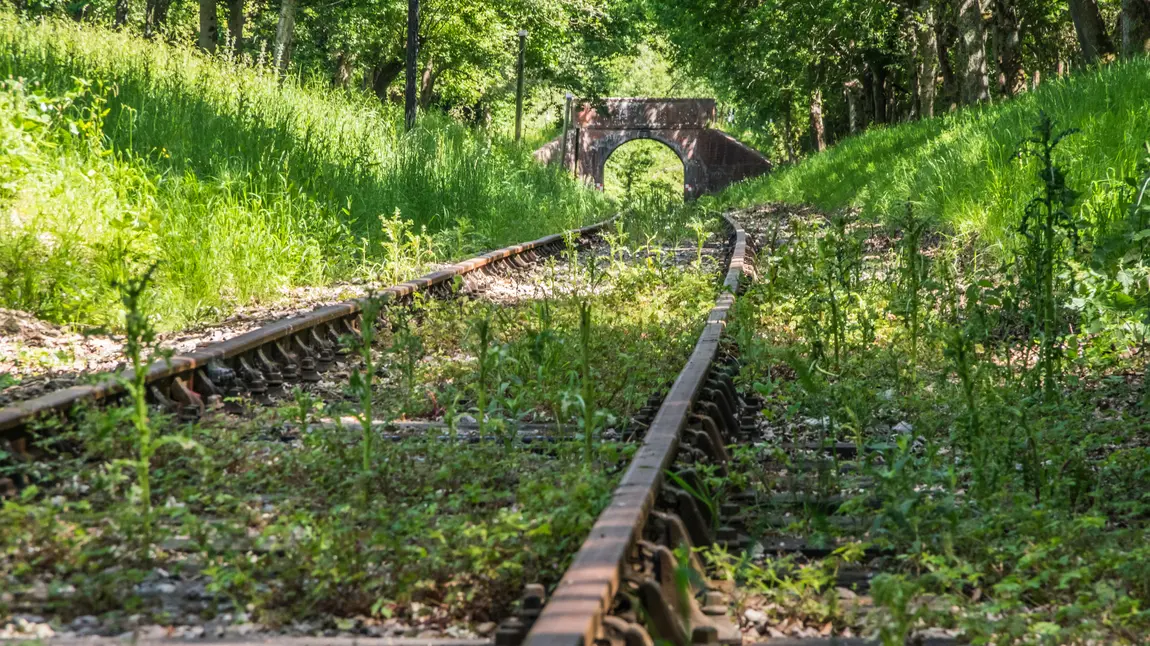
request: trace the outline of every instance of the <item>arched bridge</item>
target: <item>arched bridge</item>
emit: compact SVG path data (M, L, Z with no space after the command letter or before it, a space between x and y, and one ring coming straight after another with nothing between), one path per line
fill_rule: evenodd
M635 98L609 98L596 103L584 102L575 109L572 128L568 132L565 158L561 162L579 177L602 188L606 161L619 146L636 139L652 139L664 143L677 154L684 167L684 195L688 199L715 192L735 182L766 173L771 169L771 162L760 153L722 132L709 127L715 117L715 101L711 99ZM535 152L535 158L544 163L558 163L564 152L562 135Z

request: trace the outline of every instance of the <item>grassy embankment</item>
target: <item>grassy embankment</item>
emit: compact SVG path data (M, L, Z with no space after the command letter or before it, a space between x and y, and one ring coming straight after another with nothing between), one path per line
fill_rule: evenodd
M1060 157L1069 169L1071 183L1082 193L1080 214L1103 233L1125 218L1125 178L1133 175L1150 137L1150 123L1144 118L1150 107L1150 60L1140 59L1046 83L1012 101L970 109L924 121L887 127L874 127L800 163L757 180L738 185L717 198L717 203L744 205L772 201L812 204L826 211L853 205L862 209L863 216L885 221L902 214L908 199L924 214L961 233L976 233L991 244L1008 241L1031 195L1033 170L1017 156L1020 141L1029 136L1039 111L1045 111L1058 126L1080 130L1060 147Z
M121 271L126 248L136 264L159 263L154 308L166 329L217 319L236 306L278 296L285 288L355 278L385 266L386 274L409 273L426 254L428 238L415 245L412 238L426 225L439 257L458 256L480 248L528 239L601 218L608 210L605 199L531 160L529 152L430 113L413 133L403 134L401 111L359 94L279 82L268 70L204 56L194 51L66 21L20 22L8 12L0 12L0 77L9 78L0 90L0 193L0 306L27 310L54 322L116 323L110 285ZM399 253L385 249L390 233L400 237ZM401 220L410 220L414 226L402 232Z

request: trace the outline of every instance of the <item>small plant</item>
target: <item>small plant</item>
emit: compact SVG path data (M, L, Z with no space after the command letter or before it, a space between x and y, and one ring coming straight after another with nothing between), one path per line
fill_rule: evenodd
M477 404L478 408L477 413L478 430L481 443L486 438L488 403L488 384L491 367L491 346L493 333L492 324L492 314L489 309L485 309L481 316L474 323L478 374L475 386Z
M916 213L909 200L906 205L905 215L896 225L901 231L901 237L898 243L899 251L899 279L896 284L895 308L905 321L907 336L910 342L909 372L911 385L917 384L918 355L920 336L920 321L922 314L921 292L928 273L928 268L921 247L923 235L927 229L928 221Z
M136 453L135 468L144 528L142 536L145 547L150 547L154 539L154 516L152 502L151 461L157 450L166 444L177 444L187 448L196 448L195 444L186 438L174 435L157 437L149 418L147 403L147 376L149 363L161 358L167 358L170 354L159 349L156 344L156 331L146 306L148 291L157 265L153 264L143 271L133 275L128 267L126 251L123 256L121 277L113 280L113 286L119 295L124 314L124 355L131 368L131 376L119 378L127 391L132 404L130 417L135 433Z
M695 264L696 268L701 269L702 265L703 252L705 244L709 236L708 223L701 218L697 217L691 220L688 224L688 228L692 231L695 237L696 249L696 259Z
M582 300L579 304L580 328L580 365L581 373L583 418L582 423L585 446L584 457L587 467L591 467L593 456L593 436L595 429L595 420L596 412L590 359L591 353L592 318L592 307L590 303Z
M1030 297L1032 316L1039 331L1040 351L1037 368L1041 373L1042 389L1048 402L1056 398L1059 368L1061 331L1058 318L1062 312L1060 293L1055 284L1057 274L1066 261L1066 246L1078 247L1078 221L1068 212L1077 199L1077 193L1067 185L1064 169L1054 162L1054 153L1063 140L1078 131L1071 129L1057 131L1051 118L1043 112L1033 130L1033 136L1024 141L1021 154L1037 157L1039 161L1038 177L1043 191L1027 204L1019 231L1027 240L1025 263L1027 267L1026 281Z
M374 431L373 427L374 417L373 410L374 394L375 362L373 349L376 333L375 327L383 308L382 300L370 293L362 302L359 334L352 336L346 340L353 352L358 355L362 364L352 367L349 379L349 388L358 401L359 406L355 416L361 427L361 472L364 477L365 493L367 485L367 476L371 473L374 460Z
M412 412L413 399L416 386L416 367L424 352L423 342L419 334L413 329L413 314L410 310L404 309L396 312L394 327L390 349L394 359L399 364L401 380L402 404L402 412L407 415Z

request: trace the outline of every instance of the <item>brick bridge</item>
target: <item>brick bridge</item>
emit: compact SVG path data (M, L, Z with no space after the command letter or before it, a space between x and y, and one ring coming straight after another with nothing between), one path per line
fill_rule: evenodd
M602 188L606 161L619 146L636 139L651 139L664 143L676 153L684 166L684 196L688 199L715 192L735 182L766 173L771 169L771 162L760 153L722 132L709 127L715 116L715 101L711 99L672 99L610 98L595 104L584 102L576 110L568 136L564 166L575 171L576 175ZM558 163L563 151L562 135L535 152L535 158L544 163Z

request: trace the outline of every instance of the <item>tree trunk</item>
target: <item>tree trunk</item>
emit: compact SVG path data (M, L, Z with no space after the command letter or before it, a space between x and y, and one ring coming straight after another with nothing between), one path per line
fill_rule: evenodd
M811 92L809 106L809 113L812 136L812 144L816 152L823 152L826 148L825 131L825 127L823 115L823 105L821 88L816 88Z
M337 53L337 58L332 80L332 86L339 88L346 88L349 82L353 70L352 57L343 51Z
M789 90L783 94L783 113L784 143L789 164L796 162L796 155L793 146L793 134L791 113L792 111L792 97Z
M429 107L432 101L434 85L438 76L438 72L435 66L433 56L429 56L427 63L421 77L419 96L419 105L420 109L425 110Z
M245 4L244 0L228 0L228 16L227 23L231 45L234 51L239 52L243 43L243 34L245 23Z
M282 0L277 27L273 53L276 68L282 74L287 70L290 60L292 43L294 35L294 26L297 0Z
M938 47L931 0L921 0L919 7L919 23L916 29L917 52L918 54L916 95L917 117L922 118L930 118L934 116L934 107L935 85L938 71L937 60Z
M989 100L989 83L987 69L986 52L981 0L959 0L958 11L958 26L963 57L962 74L962 99L965 104L972 104Z
M887 72L885 66L880 63L873 63L871 66L872 78L872 96L870 97L873 105L873 118L875 123L888 123L887 110L887 103L886 88Z
M1070 13L1081 48L1084 61L1089 65L1099 60L1107 61L1114 55L1114 48L1097 4L1095 0L1069 0Z
M861 75L860 112L860 130L865 129L870 124L875 122L873 95L873 75L871 71L870 63L864 65Z
M217 47L218 29L218 10L216 0L199 0L199 34L198 43L200 48L209 53L214 53Z
M128 0L116 0L115 5L114 27L120 28L126 25L130 6Z
M938 57L939 71L942 78L942 97L947 113L956 109L959 96L959 82L952 59L956 37L956 28L954 24L955 12L954 7L944 2L941 6L940 13L936 21L936 39L938 51Z
M994 0L994 12L995 44L999 91L1005 96L1011 97L1026 88L1022 74L1020 27L1018 5L1018 0Z
M851 134L857 134L860 130L862 115L859 114L859 96L861 85L858 79L852 79L844 84L844 93L848 108L848 116L849 130Z
M1121 25L1121 33L1122 53L1123 57L1130 57L1150 51L1150 0L1122 0Z
M382 64L374 66L369 73L369 86L381 101L386 102L388 89L404 68L404 60L401 58L394 58Z
M153 37L166 22L168 11L170 6L171 0L147 0L145 8L146 13L145 18L145 26L144 35L149 38Z

